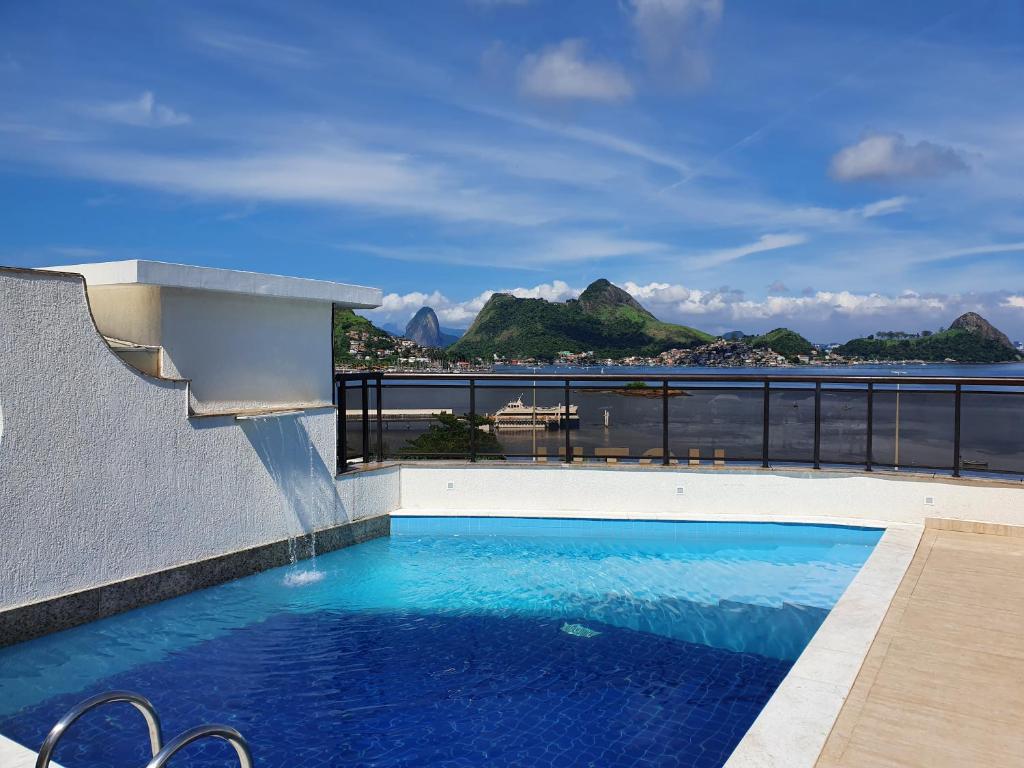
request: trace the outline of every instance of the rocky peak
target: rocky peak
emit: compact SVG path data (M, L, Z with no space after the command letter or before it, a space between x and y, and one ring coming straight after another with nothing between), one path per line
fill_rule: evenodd
M995 342L1011 350L1016 349L1008 337L980 315L974 312L967 312L959 317L951 324L950 329L956 329L966 331L987 340Z
M442 347L442 337L438 320L436 314L432 308L425 306L418 310L406 327L404 336L409 339L424 347Z
M627 292L603 278L595 281L588 286L580 296L578 301L583 311L591 313L623 306L627 306L639 312L650 319L655 319L653 315L648 311Z

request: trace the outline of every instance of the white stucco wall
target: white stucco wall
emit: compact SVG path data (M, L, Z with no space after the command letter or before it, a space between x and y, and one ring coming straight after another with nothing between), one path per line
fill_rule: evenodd
M634 467L592 468L555 464L526 466L481 464L450 466L403 466L401 477L401 511L438 511L487 514L524 513L609 516L616 514L644 517L754 518L813 518L922 524L927 516L1024 525L1024 484L930 479L910 476L822 471L780 471Z
M397 470L354 474L335 481L335 411L325 408L288 416L240 422L231 417L187 418L188 383L147 378L114 355L97 332L89 313L83 281L76 276L0 268L0 563L0 610L284 538L291 534L325 528L392 509L398 501ZM328 358L323 356L316 371L329 382Z

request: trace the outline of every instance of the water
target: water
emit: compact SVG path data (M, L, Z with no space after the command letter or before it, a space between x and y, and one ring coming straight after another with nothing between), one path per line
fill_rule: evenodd
M34 748L64 710L89 695L114 688L133 689L153 699L168 737L201 723L224 722L246 734L261 768L333 766L719 766L724 762L881 536L878 530L802 525L482 519L395 518L391 536L318 557L318 579L296 580L302 564L250 577L0 651L0 732ZM143 723L129 706L119 705L86 717L70 730L56 757L67 768L111 768L145 764ZM190 747L181 762L195 768L232 765L229 747L213 742Z

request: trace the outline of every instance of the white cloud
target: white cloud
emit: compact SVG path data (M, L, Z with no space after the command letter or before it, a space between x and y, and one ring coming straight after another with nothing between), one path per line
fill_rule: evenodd
M551 282L528 287L507 288L498 291L488 290L462 302L453 301L438 291L430 293L414 292L403 294L392 293L384 296L382 307L362 313L378 322L404 324L422 306L432 306L442 324L451 327L467 327L494 293L508 293L520 298L540 298L555 302L562 302L579 296L581 289L573 288L563 281L556 280Z
M1000 305L1007 308L1024 310L1024 295L1008 295Z
M802 244L807 242L807 236L800 234L767 234L762 236L755 242L733 248L716 250L687 259L688 266L697 269L707 269L719 266L754 254Z
M585 47L583 41L578 39L568 39L557 45L546 48L542 52L526 56L519 69L519 86L522 93L532 97L551 100L583 100L613 102L624 101L632 96L633 88L626 76L618 66L612 63L585 59Z
M869 135L857 143L842 149L833 157L831 164L831 175L841 181L856 181L870 179L937 177L967 170L968 166L962 154L954 148L923 140L911 144L899 133Z
M632 0L633 24L648 62L655 72L675 85L690 86L704 84L710 77L710 65L707 49L709 37L720 21L724 10L724 0Z
M125 101L109 102L88 107L86 111L98 118L112 122L135 126L161 127L183 125L191 122L190 116L174 110L166 105L157 103L152 91L144 91L138 99Z
M864 206L861 210L863 218L872 218L894 214L904 211L911 200L908 196L899 196L881 200Z

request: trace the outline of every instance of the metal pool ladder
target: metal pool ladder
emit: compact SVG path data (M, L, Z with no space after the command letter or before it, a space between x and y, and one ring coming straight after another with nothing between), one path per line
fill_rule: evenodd
M50 731L39 750L35 768L49 768L55 748L69 726L90 710L109 703L124 702L132 704L143 716L147 725L152 757L145 768L163 768L174 754L193 742L206 738L220 738L230 743L236 752L241 768L252 768L252 757L246 740L236 729L223 725L202 725L184 732L165 745L162 744L162 734L159 718L151 702L141 695L129 691L117 690L96 695L80 703L67 712Z

